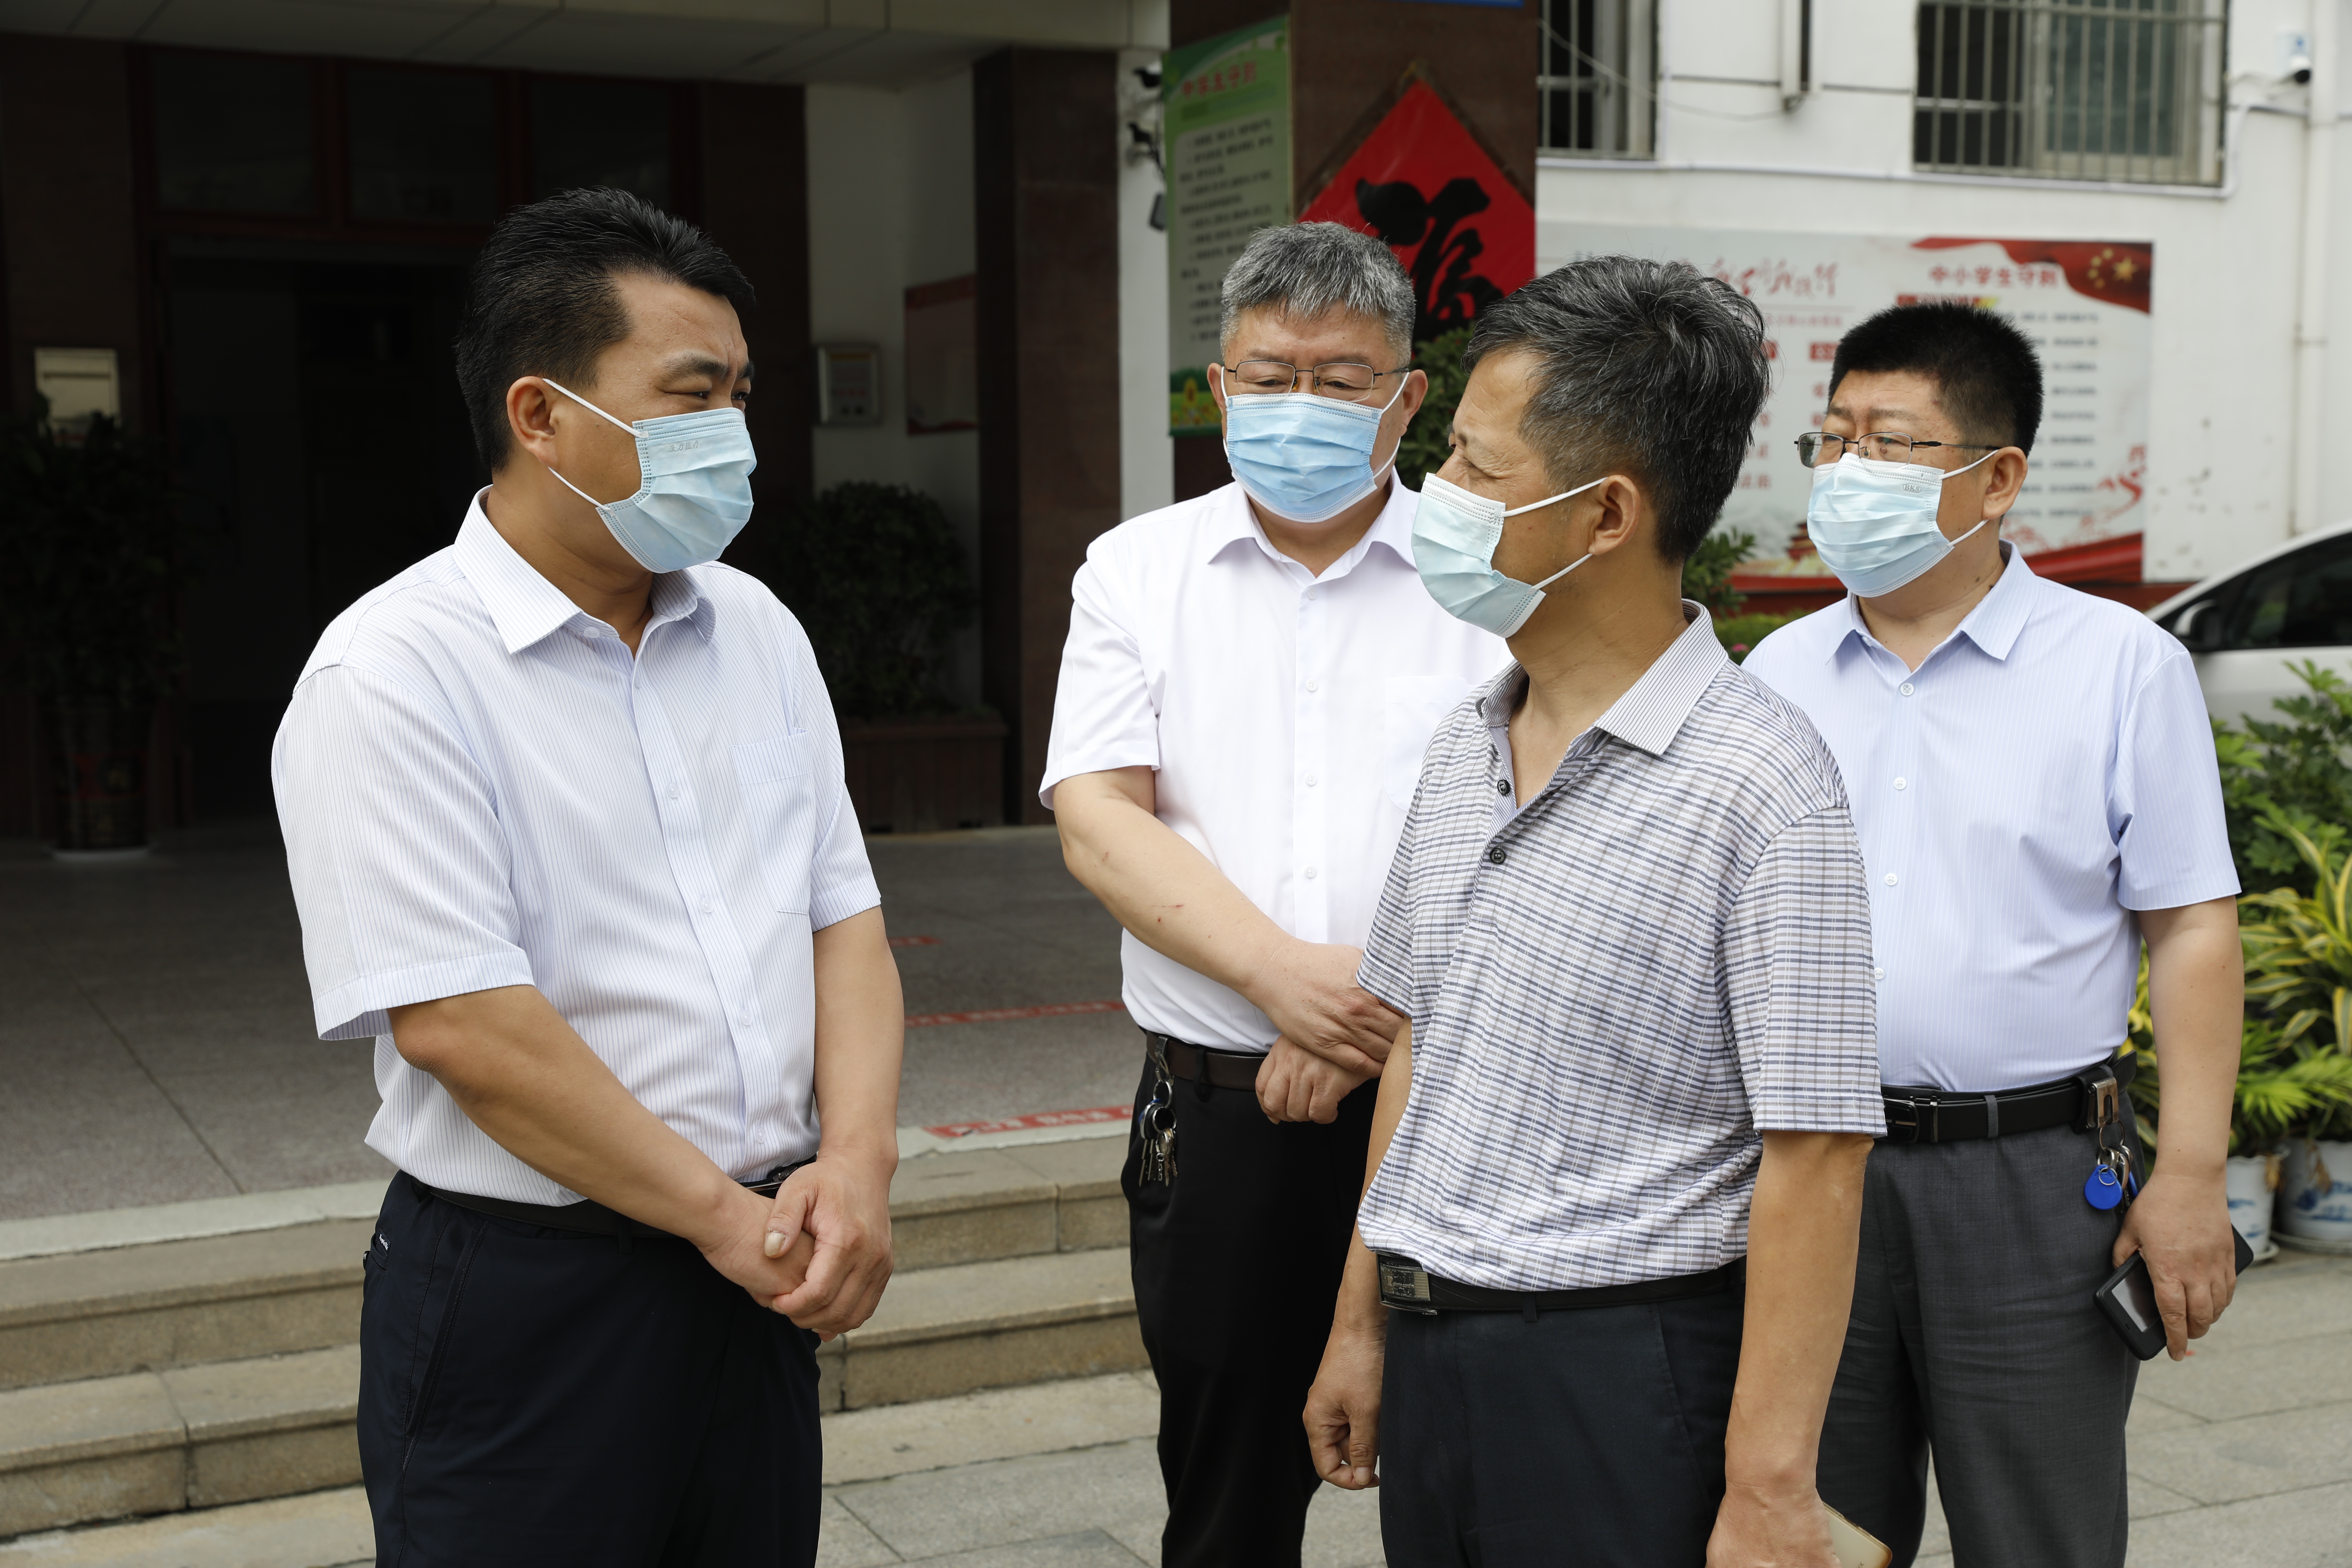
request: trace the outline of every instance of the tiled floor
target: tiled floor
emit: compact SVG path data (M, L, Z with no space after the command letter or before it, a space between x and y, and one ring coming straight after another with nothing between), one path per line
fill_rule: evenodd
M143 862L62 866L28 843L0 844L0 1220L360 1180L390 1171L362 1142L376 1107L372 1044L315 1039L297 923L275 830L265 821L182 833ZM897 951L910 1014L1117 999L1118 927L1065 872L1051 828L998 830L869 843L891 931L939 941ZM899 1121L920 1126L1123 1102L1131 1096L1140 1055L1131 1024L1118 1012L934 1026L910 1031Z
M2288 1252L2246 1276L2238 1300L2189 1362L2148 1364L2131 1420L2132 1568L2352 1568L2352 1261ZM1159 1563L1158 1534L1165 1515L1150 1440L1157 1406L1148 1377L1098 1379L827 1417L828 1479L820 1559L821 1568L870 1568L903 1563L942 1568L1088 1568ZM1310 1513L1307 1568L1369 1568L1381 1563L1376 1496L1323 1489ZM1919 1568L1955 1568L1939 1509L1922 1544Z

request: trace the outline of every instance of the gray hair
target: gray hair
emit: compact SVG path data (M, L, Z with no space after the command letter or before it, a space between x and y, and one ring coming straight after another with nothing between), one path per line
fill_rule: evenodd
M1538 278L1477 314L1463 361L1466 371L1492 354L1528 354L1531 384L1518 432L1543 459L1550 485L1566 489L1621 467L1641 484L1658 516L1653 539L1667 561L1682 562L1705 540L1733 489L1770 383L1761 312L1735 289L1685 264L1603 254L1588 258Z
M1227 271L1222 284L1221 346L1231 340L1242 312L1271 306L1284 317L1309 321L1335 310L1376 320L1400 361L1410 356L1417 311L1416 289L1389 247L1378 238L1332 222L1309 222L1259 229Z

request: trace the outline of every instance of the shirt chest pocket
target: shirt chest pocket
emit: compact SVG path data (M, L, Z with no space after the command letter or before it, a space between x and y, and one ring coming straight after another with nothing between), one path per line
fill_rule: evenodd
M812 742L806 733L735 745L732 756L760 868L775 910L803 914L808 910L812 862L815 846L817 805Z
M1457 677L1393 676L1385 682L1381 724L1381 763L1383 790L1399 811L1410 810L1427 748L1442 719L1468 692L1469 681Z

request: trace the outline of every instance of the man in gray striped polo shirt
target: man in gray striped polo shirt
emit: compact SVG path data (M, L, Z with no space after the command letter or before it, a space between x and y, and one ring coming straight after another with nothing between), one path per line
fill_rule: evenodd
M1702 608L1680 598L1679 568L1728 495L1769 379L1759 313L1727 287L1682 266L1602 256L1541 277L1477 320L1448 464L1423 489L1414 543L1423 578L1441 605L1507 637L1515 664L1444 721L1432 743L1369 941L1360 983L1408 1018L1382 1073L1359 1233L1306 1420L1318 1470L1341 1487L1370 1486L1381 1458L1383 1536L1391 1561L1503 1567L1562 1563L1686 1563L1832 1564L1828 1519L1812 1488L1817 1443L1851 1296L1863 1168L1880 1117L1864 872L1834 761L1803 716L1729 664Z

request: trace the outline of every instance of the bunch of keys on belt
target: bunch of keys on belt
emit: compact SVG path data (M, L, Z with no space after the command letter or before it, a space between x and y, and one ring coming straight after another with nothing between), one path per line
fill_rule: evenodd
M1144 1185L1172 1184L1176 1170L1174 1158L1175 1127L1171 1079L1163 1070L1157 1079L1150 1098L1138 1113L1138 1131L1141 1140L1139 1184Z
M2092 1086L2097 1149L2094 1167L2084 1185L2084 1198L2093 1208L2105 1213L2129 1202L2137 1195L2137 1180L2133 1173L2130 1151L2123 1137L2124 1101L2112 1076L2106 1076Z

